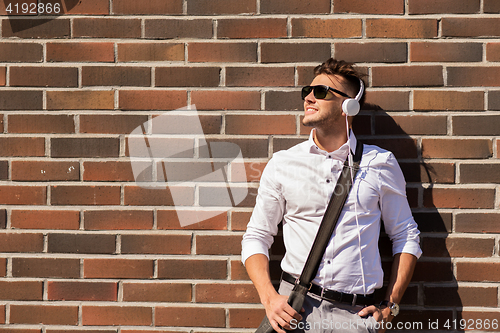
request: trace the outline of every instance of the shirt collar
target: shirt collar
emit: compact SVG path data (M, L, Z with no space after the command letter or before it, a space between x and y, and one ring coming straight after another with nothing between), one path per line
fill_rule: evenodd
M349 140L345 143L338 149L332 152L327 152L318 147L314 141L314 133L315 129L313 128L310 133L308 141L309 152L315 154L319 154L342 160L346 160L348 149L349 146L353 155L355 152L356 146L357 144L357 140L352 130L350 130Z

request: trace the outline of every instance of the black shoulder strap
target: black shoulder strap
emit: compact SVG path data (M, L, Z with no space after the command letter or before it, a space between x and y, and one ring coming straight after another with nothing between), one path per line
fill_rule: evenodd
M333 233L342 209L344 205L351 187L352 186L351 179L354 179L359 168L363 150L363 145L358 139L355 154L353 158L353 166L351 169L346 158L343 169L340 175L319 228L310 252L299 279L299 284L303 286L308 286L315 277L326 248Z

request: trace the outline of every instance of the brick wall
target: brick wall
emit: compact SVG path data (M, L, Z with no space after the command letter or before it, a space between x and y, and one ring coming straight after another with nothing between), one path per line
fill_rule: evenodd
M201 0L65 0L58 16L23 15L21 0L15 16L15 1L0 1L1 38L0 45L0 264L0 332L46 333L90 331L99 333L174 332L252 332L265 314L240 261L240 241L253 206L259 174L274 151L285 149L306 138L309 130L301 125L300 86L310 83L312 67L332 56L354 62L368 75L367 108L358 115L354 127L359 138L394 151L408 181L408 197L422 234L423 255L405 297L400 323L422 322L425 329L438 320L439 328L466 320L468 327L495 331L494 320L500 321L500 198L500 114L500 5L498 0ZM134 182L127 134L165 112L195 104L205 136L212 142L231 142L241 147L246 173L231 171L230 180L240 187L248 181L248 195L237 207L202 222L181 226L169 191L142 187ZM166 145L194 147L187 127L192 119L182 115L171 123L178 131ZM194 215L198 199L209 186L187 185L184 189L183 211ZM279 238L273 248L273 278L279 277L278 262L284 250ZM384 266L389 269L390 250L387 238L380 239ZM37 5L45 9L60 3L43 0ZM25 0L29 11L37 1Z

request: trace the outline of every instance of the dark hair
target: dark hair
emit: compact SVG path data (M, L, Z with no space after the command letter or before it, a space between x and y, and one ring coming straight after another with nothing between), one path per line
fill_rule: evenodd
M333 75L338 75L346 79L349 84L353 89L355 91L355 95L359 92L360 88L360 84L359 80L363 80L366 88L366 82L364 82L363 77L367 75L361 73L355 68L353 63L350 63L342 60L338 60L331 58L314 68L314 72L315 76L322 74ZM359 104L363 105L364 101L364 93ZM354 98L355 96L350 96Z

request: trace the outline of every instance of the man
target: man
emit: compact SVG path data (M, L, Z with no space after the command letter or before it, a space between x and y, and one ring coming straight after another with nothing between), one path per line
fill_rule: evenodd
M313 127L308 140L287 150L275 153L263 172L255 207L242 242L242 260L265 308L268 319L276 332L285 333L284 329L296 332L376 332L382 326L376 322L390 322L399 311L398 305L411 278L416 261L421 254L418 229L410 210L406 196L404 177L393 154L376 146L364 145L360 167L334 233L329 243L301 313L297 313L286 301L295 280L300 275L317 231L349 151L354 152L357 140L350 128L352 120L342 109L343 101L356 97L359 102L363 93L362 75L347 62L330 59L315 69L315 77L310 86L303 88L304 112L303 124ZM394 261L385 300L379 304L371 296L375 289L383 287L383 274L378 247L381 219L393 245ZM268 252L282 220L286 253L282 262L283 275L278 294L271 283L269 272L269 257Z

